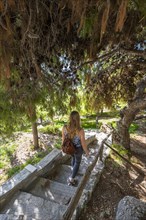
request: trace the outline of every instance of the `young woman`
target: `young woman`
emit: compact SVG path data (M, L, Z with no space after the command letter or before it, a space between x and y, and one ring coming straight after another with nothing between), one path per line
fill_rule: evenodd
M62 142L64 141L65 135L69 135L69 136L72 140L76 148L76 152L72 156L71 165L73 169L72 168L72 173L70 178L69 176L68 183L70 185L74 185L76 184L76 180L75 178L79 169L79 167L81 162L83 151L85 152L87 156L89 155L89 151L86 144L85 139L85 133L83 128L81 128L80 121L80 116L78 112L76 111L72 111L69 118L69 123L63 127L62 132Z

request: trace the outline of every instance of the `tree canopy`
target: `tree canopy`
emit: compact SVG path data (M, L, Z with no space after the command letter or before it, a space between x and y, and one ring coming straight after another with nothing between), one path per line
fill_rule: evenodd
M75 95L78 85L83 83L87 98L91 107L96 109L100 103L110 107L118 99L131 100L134 95L138 81L143 79L145 75L145 67L146 63L145 56L146 14L146 3L142 0L50 0L0 0L0 76L3 81L6 92L11 95L11 101L20 106L23 101L23 107L27 104L34 102L35 103L43 97L42 94L44 90L48 92L48 99L52 105L58 105L58 109L66 107L60 100L66 100L69 105L75 105L77 99ZM27 105L27 110L31 107Z
M13 68L17 69L25 75L28 74L33 78L42 77L45 75L41 64L44 63L49 67L53 68L53 77L58 79L58 71L62 71L62 64L60 61L60 55L64 56L72 61L71 67L76 66L80 61L91 58L98 58L101 51L114 49L116 45L120 46L116 49L134 49L135 44L144 40L145 34L145 10L146 4L141 0L100 0L96 1L80 0L75 1L71 0L65 1L59 0L55 1L41 0L34 0L30 1L26 0L2 0L0 3L0 44L1 52L0 56L1 64L1 76L4 75L9 78Z

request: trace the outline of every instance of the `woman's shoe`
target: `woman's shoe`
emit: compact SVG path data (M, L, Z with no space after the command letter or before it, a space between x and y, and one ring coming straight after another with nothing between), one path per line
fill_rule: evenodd
M74 178L69 177L67 181L68 183L68 185L73 186L75 186L77 184L77 180Z

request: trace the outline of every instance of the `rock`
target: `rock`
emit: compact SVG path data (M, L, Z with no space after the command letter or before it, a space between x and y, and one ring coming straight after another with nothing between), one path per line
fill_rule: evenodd
M142 201L131 196L127 196L123 198L119 203L117 209L116 217L115 220L146 220L146 203Z

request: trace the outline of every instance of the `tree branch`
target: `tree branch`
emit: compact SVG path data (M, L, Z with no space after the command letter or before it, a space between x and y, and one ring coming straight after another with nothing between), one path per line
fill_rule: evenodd
M88 64L92 64L100 60L108 57L112 55L119 50L118 49L118 48L115 49L105 54L95 58L96 59L90 60L80 64L73 72L77 71L77 70L82 68L83 66Z
M120 52L132 55L137 55L145 57L146 55L146 51L135 50L123 48L120 48Z

